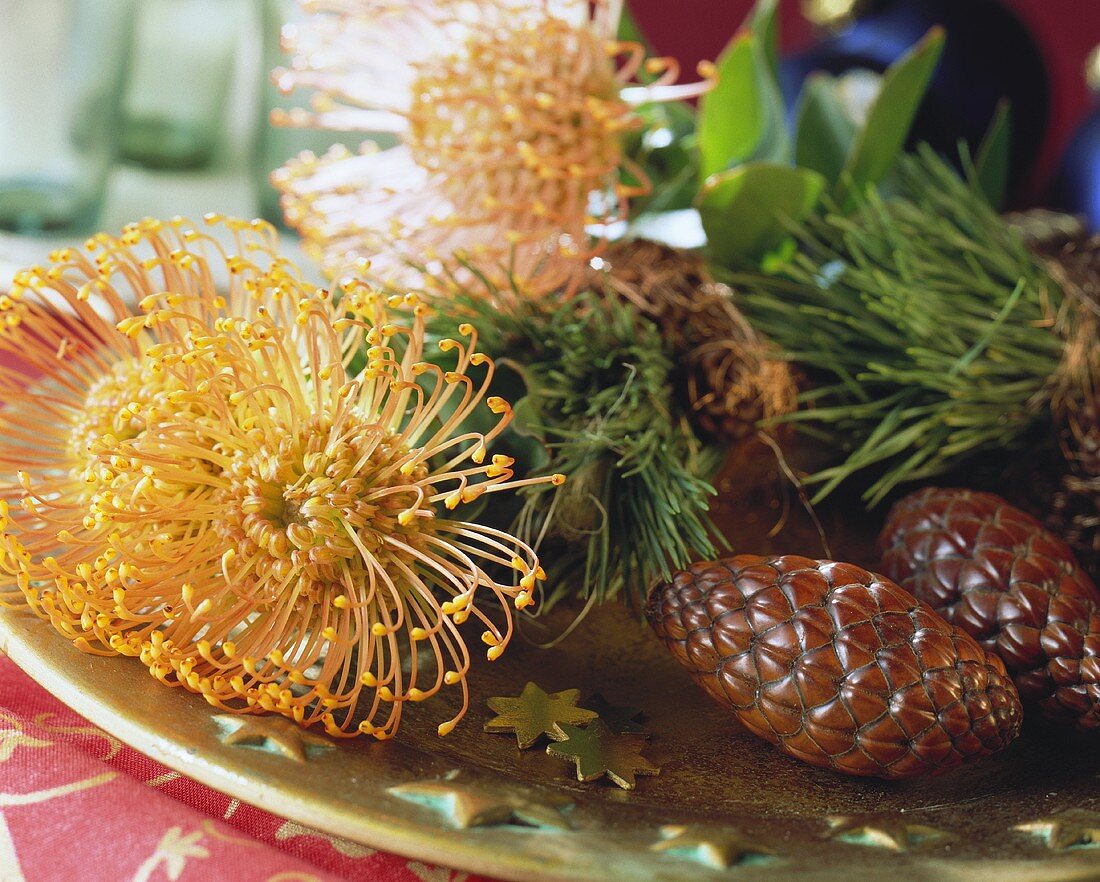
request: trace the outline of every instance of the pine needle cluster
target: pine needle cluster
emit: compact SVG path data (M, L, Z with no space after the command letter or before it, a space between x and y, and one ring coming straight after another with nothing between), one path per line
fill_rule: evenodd
M657 327L630 306L589 292L562 302L517 300L502 307L501 300L459 293L446 316L438 316L432 329L442 337L452 335L455 314L480 324L480 348L499 363L493 388L519 396L513 437L502 442L529 446L520 456L520 463L542 457L533 474L566 474L566 483L547 492L533 484L518 511L509 512L514 528L544 549L550 603L565 596L593 597L600 602L623 593L636 604L652 582L700 555L713 555L715 533L707 513L714 491L707 479L720 462L720 454L698 441L684 403L676 399L672 357Z
M846 452L844 461L811 477L820 499L859 472L875 476L865 498L876 504L899 484L940 475L971 456L1024 444L1031 430L1051 421L1049 398L1063 353L1067 306L1063 292L1013 229L953 169L927 149L901 162L898 195L888 199L869 191L852 214L826 213L797 228L800 252L777 274L741 273L733 282L744 290L751 321L811 373L816 388L803 396L803 407L785 418Z

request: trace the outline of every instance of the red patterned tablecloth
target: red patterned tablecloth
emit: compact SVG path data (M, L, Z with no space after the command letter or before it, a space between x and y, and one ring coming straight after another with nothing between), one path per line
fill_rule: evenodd
M8 659L0 657L0 882L51 882L57 880L88 882L210 882L220 880L239 882L484 882L479 877L402 858L317 832L225 796L164 767L93 726L49 695Z

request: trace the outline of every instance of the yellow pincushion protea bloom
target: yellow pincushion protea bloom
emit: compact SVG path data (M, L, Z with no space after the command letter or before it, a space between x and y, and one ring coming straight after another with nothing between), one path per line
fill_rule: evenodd
M459 626L471 617L479 621L491 661L501 655L513 632L509 606L529 607L543 573L532 548L505 533L449 514L484 495L533 483L564 480L559 476L513 481L512 459L488 453L492 440L512 419L508 403L486 394L493 363L476 349L476 330L462 326L466 339L441 341L455 363L447 370L424 358L424 308L411 296L385 304L378 295L353 282L335 311L323 295L300 300L296 323L285 328L263 320L219 322L214 335L158 350L160 371L179 374L191 410L99 455L102 462L125 462L93 504L96 516L135 536L151 518L156 525L143 542L122 542L120 558L131 574L106 604L130 623L113 645L121 652L140 655L156 676L185 683L217 707L275 710L308 725L320 721L332 735L363 732L384 739L397 732L404 702L429 699L447 685L461 687L461 708L438 729L447 734L468 708L466 676L472 660ZM497 416L488 433L466 432L462 426L482 408ZM366 364L356 372L346 367L366 343ZM489 374L477 384L467 373L472 366L486 366ZM500 611L503 627L486 614L485 603ZM508 582L497 581L500 571L514 574ZM182 613L165 621L165 608Z
M74 487L39 492L35 511L62 551L45 557L45 539L28 548L16 534L6 536L7 564L30 603L81 645L140 657L158 679L199 692L213 705L230 710L279 712L306 725L320 722L332 735L367 733L383 739L397 732L404 702L429 699L446 686L461 686L461 708L438 728L446 735L469 707L466 679L472 660L459 626L471 618L480 622L490 660L500 656L514 631L509 608L531 606L542 572L533 549L508 534L449 515L486 494L561 477L514 481L511 458L489 455L489 443L512 419L509 404L486 394L493 363L477 350L475 329L463 325L464 340L443 340L441 348L455 363L447 370L424 358L424 308L411 297L388 305L367 287L351 282L337 307L327 293L281 282L277 291L262 291L265 278L252 280L259 302L245 318L226 314L212 288L147 296L140 302L144 314L119 321L122 337L139 339L154 329L173 326L177 331L141 348L140 374L158 380L162 394L133 397L124 407L142 431L122 434L109 430L91 438L83 471L95 478L79 495L85 513L79 524L68 512L82 510ZM471 415L484 408L498 418L484 435L461 428ZM466 372L474 365L488 371L476 385ZM358 353L366 353L362 369L348 368Z
M282 192L285 213L332 276L347 272L359 258L385 250L393 259L374 263L374 272L390 280L407 278L407 265L451 269L460 261L498 279L504 271L531 294L555 287L594 252L590 230L625 216L628 197L649 190L645 174L624 156L622 134L641 125L637 104L699 95L713 84L713 66L702 67L703 82L674 86L680 72L672 58L645 58L642 46L615 41L622 3L606 0L303 0L302 6L315 13L288 41L296 55L290 70L275 72L280 86L288 91L303 85L317 90L312 109L281 114L281 123L398 134L400 145L379 151L369 141L358 156L338 146L322 158L303 153L272 177ZM642 67L655 81L644 86L633 82Z
M0 297L0 523L0 599L22 601L21 587L44 584L84 559L88 547L103 543L111 526L95 522L87 506L102 481L102 469L89 458L88 447L100 437L133 438L145 430L148 414L168 404L169 396L179 389L178 377L150 372L144 354L151 348L191 332L194 320L211 324L218 314L252 315L258 307L279 314L294 305L280 306L280 298L257 299L256 291L275 292L301 285L276 255L276 236L269 224L208 217L206 225L227 227L233 250L229 253L205 231L181 219L166 222L147 220L127 226L118 237L100 234L88 240L85 249L69 248L51 253L49 263L18 273L9 293ZM51 593L27 592L33 608L86 650L105 652L108 638L76 599L70 603ZM186 302L176 318L154 321L136 305L155 295L162 300ZM226 295L216 294L213 273L218 269L227 279ZM202 313L187 314L201 304Z

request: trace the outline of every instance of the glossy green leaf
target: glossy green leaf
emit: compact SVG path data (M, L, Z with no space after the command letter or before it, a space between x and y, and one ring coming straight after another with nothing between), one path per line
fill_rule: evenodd
M633 162L643 170L651 185L649 193L631 200L630 209L632 219L642 213L690 208L698 189L699 175L699 156L696 145L694 109L682 101L643 104L636 111L643 124L639 130L628 133L624 139L624 150ZM638 181L627 171L624 175L624 183L631 184Z
M840 178L856 135L856 126L847 113L837 92L835 79L824 73L814 73L806 81L800 97L795 130L795 164L820 172L831 185Z
M1006 98L998 104L992 120L984 136L975 159L973 173L973 182L980 192L984 194L991 206L998 209L1002 207L1007 193L1010 162L1011 116L1011 104Z
M871 107L865 124L857 134L846 164L835 189L837 203L845 209L851 208L858 196L867 186L875 184L890 170L903 148L917 111L925 94L943 50L945 35L942 27L935 26L920 41L885 72L880 93Z
M758 0L750 14L746 23L749 30L756 35L763 58L766 62L766 69L775 82L778 78L778 29L777 14L778 0Z
M777 0L758 0L748 19L748 26L756 38L753 47L756 80L760 94L762 131L755 151L748 159L781 162L790 162L790 140L787 128L787 107L780 90L778 78L778 45Z
M786 108L778 82L776 0L759 0L746 21L744 28L735 35L717 61L718 85L701 99L699 113L700 170L704 180L711 175L751 160L788 161L790 151L785 122Z
M711 177L705 184L698 203L711 254L720 263L732 266L747 260L758 260L781 244L790 235L786 223L803 219L813 211L825 185L825 179L813 170L767 162L751 162Z
M617 34L617 39L624 42L635 42L649 48L650 44L638 24L636 19L624 2L621 14Z
M764 101L757 78L754 50L755 36L743 31L734 37L717 60L718 84L713 90L700 99L698 129L701 174L704 179L750 157L759 143L764 130Z

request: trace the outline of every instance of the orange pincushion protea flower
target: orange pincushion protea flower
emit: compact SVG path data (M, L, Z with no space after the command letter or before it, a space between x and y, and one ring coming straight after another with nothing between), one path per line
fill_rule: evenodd
M378 275L401 278L409 264L469 262L493 277L506 271L532 294L555 287L593 252L588 228L624 217L628 197L649 190L644 173L623 154L622 134L641 125L635 105L698 95L712 85L713 66L703 66L701 84L673 85L680 72L673 59L645 59L642 46L614 41L622 3L598 0L303 0L303 6L316 13L288 43L297 54L290 70L276 72L283 90L304 86L318 89L311 113L301 109L282 115L281 123L399 134L401 145L378 152L369 141L359 156L337 147L321 159L305 153L276 173L273 180L282 191L285 213L332 276L349 270L358 258L384 249L394 260L373 265ZM647 85L630 85L642 66L656 81Z
M514 482L511 458L487 453L490 442L512 419L509 404L486 394L493 363L476 350L476 331L463 325L466 342L445 339L440 346L456 360L449 371L424 359L424 308L411 297L388 305L361 284L349 283L338 308L323 289L313 292L294 283L285 263L277 271L249 280L258 303L245 318L227 315L212 288L146 296L141 315L120 320L121 337L136 340L163 326L176 330L140 348L140 376L160 379L156 394L132 396L124 407L141 431L91 433L82 471L95 477L86 490L62 485L38 493L35 512L61 552L47 556L44 538L31 548L14 534L6 536L7 564L31 604L81 645L140 657L156 678L200 692L214 706L231 710L279 712L306 725L319 722L332 734L395 734L405 702L429 699L445 685L460 685L463 706L438 729L447 734L468 708L466 676L472 662L459 626L471 616L481 622L490 660L501 655L513 632L509 606L530 606L543 573L532 548L502 532L449 516L449 512L484 495L539 481L561 482L560 476ZM463 431L462 423L484 406L499 418L486 434ZM471 366L485 366L489 376L477 385L466 373ZM484 599L502 610L503 627L485 614ZM364 349L367 363L357 372L347 366Z
M0 600L23 602L22 586L32 607L85 650L105 652L110 636L77 598L34 589L84 561L88 548L103 544L112 531L110 525L96 522L87 505L102 482L102 467L91 460L87 448L100 437L132 438L144 431L148 414L168 405L170 395L180 389L178 377L149 371L145 352L190 331L195 319L211 324L217 314L251 314L259 306L254 292L299 286L275 255L276 237L273 228L261 221L224 220L211 215L207 222L231 230L234 251L230 255L205 232L180 219L169 222L146 220L127 226L119 237L99 234L86 242L86 253L72 247L52 253L48 266L37 266L17 274L10 292L0 297L0 551ZM200 306L205 311L180 319L153 320L134 305L156 294L166 301L187 300L183 311ZM215 293L213 272L218 265L229 279L226 296ZM118 326L134 327L150 325L139 333L123 333ZM269 310L283 311L273 298Z
M511 420L510 405L486 394L493 363L476 349L476 330L463 325L467 341L443 340L440 347L456 359L450 371L424 359L424 308L412 296L385 304L377 294L353 282L336 310L323 295L299 300L297 322L285 328L266 321L220 321L214 335L158 351L163 371L179 375L193 409L99 455L101 460L126 463L92 504L97 515L121 528L140 530L150 516L158 527L147 543L125 543L120 556L133 575L111 601L127 609L127 632L113 643L120 652L140 655L156 676L181 681L218 707L267 709L308 724L320 721L333 735L361 732L385 739L397 731L404 702L429 699L445 685L461 686L463 707L438 730L448 733L468 707L466 676L472 660L458 626L472 616L481 622L490 660L501 655L513 632L509 606L527 607L543 574L533 549L510 535L448 514L483 495L533 483L564 480L559 476L513 481L512 459L488 453L489 445ZM460 428L483 407L499 417L485 435ZM503 612L503 630L483 611L483 598ZM366 342L367 363L358 373L346 367ZM476 384L466 373L476 365L488 367L488 377ZM492 574L511 571L515 576L506 584ZM165 608L187 613L164 620Z

